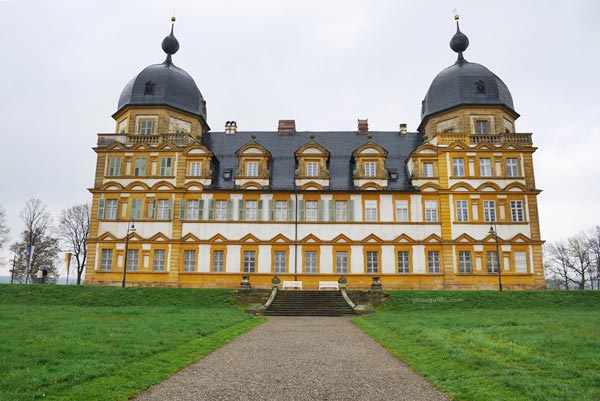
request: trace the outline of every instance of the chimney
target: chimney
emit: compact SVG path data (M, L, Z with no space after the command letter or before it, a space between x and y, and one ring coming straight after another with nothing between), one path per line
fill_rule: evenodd
M279 120L278 127L278 133L281 135L292 135L296 133L296 129L295 120Z
M234 121L227 121L225 125L225 134L236 134L237 132L237 123Z
M399 126L400 134L406 134L407 132L407 124L405 123L401 123Z
M361 134L367 134L368 132L368 119L358 119L358 133Z

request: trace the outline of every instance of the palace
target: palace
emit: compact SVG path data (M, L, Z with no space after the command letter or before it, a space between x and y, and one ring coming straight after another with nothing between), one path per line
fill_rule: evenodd
M416 132L408 132L404 123L395 131L369 131L368 120L359 120L356 131L296 132L295 120L280 120L276 131L245 132L238 129L235 121L227 121L222 133L209 130L206 103L192 77L171 60L180 47L172 31L161 43L167 60L143 69L123 89L114 115L116 133L98 134L91 223L85 283L116 286L126 279L127 285L235 288L246 275L253 287L270 288L272 277L303 282L304 289L317 288L319 281L335 281L344 275L348 288L368 288L376 276L384 289L496 289L500 278L507 289L545 288L537 204L538 190L534 181L532 133L517 133L515 123L518 117L509 89L500 78L484 66L467 61L463 55L470 42L458 27L449 45L458 56L456 62L439 73L432 82L422 103L421 122Z

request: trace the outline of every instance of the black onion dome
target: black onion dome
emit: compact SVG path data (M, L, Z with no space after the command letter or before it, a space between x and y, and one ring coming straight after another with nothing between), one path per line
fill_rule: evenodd
M462 55L469 45L468 37L460 31L457 21L457 31L450 42L450 47L459 54L455 64L441 71L434 79L423 101L421 114L422 120L437 113L462 105L501 105L506 107L517 114L514 110L514 106L512 96L506 84L496 75L484 66L479 64L466 61Z
M206 103L194 80L187 72L173 64L170 57L179 50L179 43L173 34L173 27L170 34L162 41L162 48L168 56L163 63L148 66L133 78L124 88L119 99L117 112L129 105L164 105L169 106L203 117L206 122Z

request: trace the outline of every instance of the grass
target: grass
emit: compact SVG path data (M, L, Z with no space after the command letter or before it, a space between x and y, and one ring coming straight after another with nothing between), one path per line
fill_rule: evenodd
M389 293L391 299L378 309L378 313L353 321L361 328L414 370L425 377L440 390L448 393L453 400L541 400L561 400L596 401L600 399L600 292L575 292L531 291L498 293L487 291L400 291Z
M44 398L50 400L125 400L173 374L264 321L243 313L233 301L229 290L170 289L164 288L134 288L19 285L0 285L0 400L32 400Z

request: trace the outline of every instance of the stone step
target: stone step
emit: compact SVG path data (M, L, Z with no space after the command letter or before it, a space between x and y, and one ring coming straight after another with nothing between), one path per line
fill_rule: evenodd
M353 315L354 311L346 302L339 291L292 290L294 291L279 291L271 304L265 313L268 316L330 316Z

